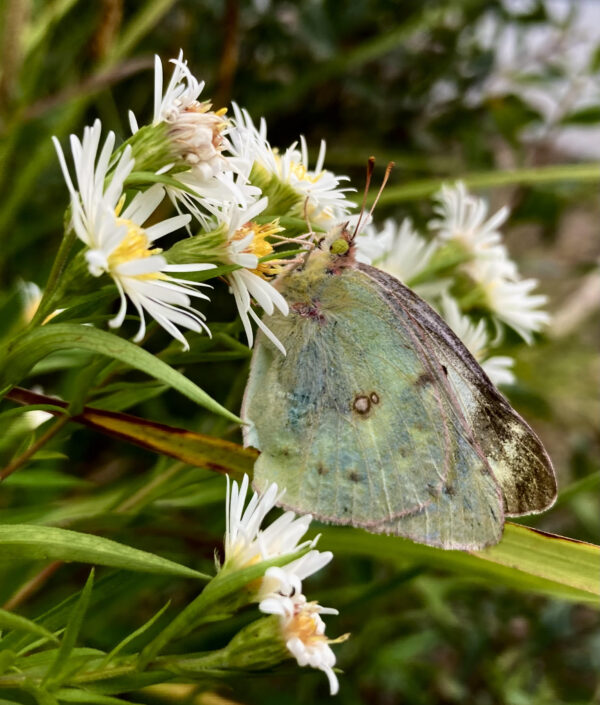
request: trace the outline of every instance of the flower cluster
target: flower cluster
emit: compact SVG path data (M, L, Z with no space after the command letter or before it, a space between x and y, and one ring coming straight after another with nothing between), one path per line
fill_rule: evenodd
M463 183L459 182L453 186L444 186L434 197L434 215L427 225L434 237L426 238L417 232L409 218L399 225L388 219L380 231L371 225L356 239L360 261L374 264L408 284L435 307L496 384L510 384L514 382L513 359L507 355L494 356L491 351L503 341L505 327L511 328L528 343L532 342L533 334L541 330L549 321L548 313L540 308L546 303L546 296L532 293L538 284L535 279L521 279L516 263L510 259L500 229L510 214L505 206L489 218L487 201L470 194Z
M338 614L337 610L320 606L317 602L307 600L303 593L302 581L328 564L334 555L330 552L320 552L314 548L319 537L312 540L301 542L313 518L309 515L298 517L291 511L285 512L266 528L260 529L264 519L284 495L274 483L261 495L254 493L246 505L249 482L245 475L241 485L228 479L226 507L226 531L224 543L225 556L221 571L239 570L259 562L309 549L305 554L281 567L269 567L258 584L253 587L251 601L259 603L259 610L265 614L276 615L279 621L279 638L300 666L309 666L324 671L329 680L331 694L338 693L339 683L333 670L336 660L330 644L334 642L325 637L325 626L321 614Z
M227 119L225 108L214 110L210 101L201 99L204 84L195 78L180 52L168 83L164 86L162 62L156 56L152 123L141 127L133 113L129 114L132 136L116 150L114 133L108 133L101 147L102 129L99 119L84 131L83 140L72 134L70 141L74 178L58 139L53 139L70 196L70 227L86 247L83 254L90 276L110 275L121 297L121 308L109 324L116 328L123 323L130 302L140 319L136 342L145 336L147 315L188 348L182 329L210 334L205 315L192 306L193 299L208 300L205 280L214 275L208 270L220 268L234 298L250 346L253 341L252 321L285 353L284 348L253 309L256 304L269 316L276 310L287 316L288 305L271 282L286 263L274 248L288 242L302 243L302 234L286 232L280 224L281 217L309 218L315 227L326 227L347 216L353 204L345 197L349 188L340 186L347 177L337 176L324 168L325 146L322 142L316 165L311 169L304 137L281 153L267 142L264 119L257 128L247 112L234 104L232 119ZM162 220L166 195L179 214ZM156 243L167 235L171 246L165 251ZM187 280L177 276L187 271Z

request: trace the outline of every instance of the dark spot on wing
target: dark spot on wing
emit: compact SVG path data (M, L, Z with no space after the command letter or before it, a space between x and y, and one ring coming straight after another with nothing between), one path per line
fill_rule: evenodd
M353 482L360 482L361 480L360 474L355 470L351 470L348 475L348 478Z
M448 496L452 497L456 495L456 491L454 487L450 485L446 485L443 489L443 493Z
M448 371L446 366L444 365L441 366L443 371L446 376L448 375Z
M317 473L322 476L328 474L329 470L324 467L323 465L319 464L317 468Z
M430 483L427 483L427 488L428 494L432 497L437 497L438 495L438 491L437 487Z
M361 395L357 395L354 400L353 405L353 410L361 415L366 415L369 411L371 407L371 399L367 396Z
M433 384L435 381L432 375L428 372L423 372L415 381L415 385L418 387L422 387Z
M380 398L376 392L372 392L370 395L370 399L373 404L378 404L380 400Z

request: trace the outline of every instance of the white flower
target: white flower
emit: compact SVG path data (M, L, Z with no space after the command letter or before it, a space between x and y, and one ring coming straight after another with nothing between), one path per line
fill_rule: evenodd
M181 51L178 58L170 60L174 67L171 78L163 94L163 67L159 57L155 56L154 104L153 125L163 123L167 125L170 139L182 159L190 166L189 170L173 174L173 178L183 184L181 189L171 185L167 186L167 192L177 208L181 202L204 226L206 220L205 209L212 213L216 204L232 201L242 205L254 199L260 192L246 184L251 164L242 169L241 159L227 158L222 154L229 145L226 135L229 124L225 116L226 108L214 111L209 101L199 102L198 98L204 87L204 82L199 82L189 69ZM139 129L134 115L130 113L131 130L135 133ZM169 172L173 165L165 165L158 173ZM242 170L244 175L238 178Z
M275 235L282 230L276 221L264 224L257 224L254 219L267 207L267 197L243 209L233 204L223 207L217 214L218 227L226 226L227 254L229 261L242 267L226 275L238 309L250 347L253 343L253 333L250 321L250 316L278 349L285 355L285 349L281 343L251 308L251 297L262 307L267 315L272 315L276 307L285 316L290 311L287 302L269 280L281 270L282 264L273 261L261 263L260 258L273 253L273 247L266 238Z
M224 548L225 555L223 567L237 569L279 556L291 554L313 545L316 540L299 543L308 529L312 519L310 515L298 517L290 511L284 513L265 529L261 528L262 522L281 497L276 484L271 484L263 494L253 493L247 505L246 500L249 484L248 476L244 475L241 485L227 478L226 525ZM307 561L302 561L304 557L290 564L292 568L286 567L285 576L267 571L265 589L259 594L263 595L278 589L279 582L287 584L296 581L290 577L296 568L299 580L308 575L307 568L316 564L314 556ZM311 550L307 555L320 553Z
M303 594L297 593L291 596L285 595L271 596L260 603L259 608L262 612L279 616L283 639L289 652L294 656L300 666L309 666L323 671L328 677L331 695L337 694L339 687L339 682L333 668L336 662L335 655L330 646L335 641L343 641L346 637L336 640L329 640L325 635L325 625L320 614L338 614L337 610L323 607L315 602L308 602Z
M71 145L77 185L77 190L71 179L64 154L57 139L53 138L63 173L71 198L72 224L76 234L88 247L85 256L91 275L99 276L106 272L113 278L121 297L121 306L117 315L110 323L111 327L121 326L126 314L128 296L140 316L140 327L134 339L138 343L145 334L145 311L188 350L188 345L178 326L201 332L204 328L208 333L203 314L192 310L190 297L209 298L192 287L201 285L170 277L167 272L200 271L213 268L212 264L169 265L158 248L152 248L155 241L187 224L190 219L190 215L179 215L144 228L144 224L153 213L164 198L164 189L158 184L135 196L124 210L123 185L134 165L129 148L125 148L117 162L113 164L114 133L110 132L98 157L101 129L101 125L98 119L92 127L86 127L82 141L72 134Z
M400 280L406 282L418 275L424 270L438 246L436 242L428 242L417 233L410 219L406 217L399 226L391 219L386 219L382 231L378 231L374 226L368 226L363 234L359 235L355 241L358 253L357 260L368 263L373 262L381 269L391 274Z
M488 334L484 320L479 320L476 325L467 315L462 314L455 299L444 293L441 298L441 314L450 327L462 341L473 356L480 364L493 383L497 385L514 383L515 378L510 368L514 365L514 360L507 356L498 356L488 357L490 345Z
M452 186L444 185L434 197L435 202L434 211L438 216L428 223L428 227L436 232L439 239L443 241L454 240L461 244L467 252L476 257L501 257L506 253L502 243L502 236L498 229L506 220L509 214L509 210L505 205L487 220L488 206L486 201L471 194L467 190L463 182L458 182Z
M296 209L299 216L303 215L305 210L310 221L316 225L327 229L347 217L354 204L346 198L346 193L355 189L341 186L341 182L348 180L348 176L339 176L323 168L326 148L325 141L321 141L318 158L314 168L310 169L306 139L301 135L299 146L296 141L281 154L268 143L266 133L266 123L262 118L257 128L247 111L233 104L234 117L233 121L234 127L229 135L232 154L258 165L294 190L301 199L301 203Z
M487 307L496 318L515 330L526 342L531 344L533 338L531 333L540 331L551 319L547 312L539 309L547 302L547 296L538 294L534 295L530 293L539 283L534 279L524 279L506 278L504 261L500 260L485 261L475 260L466 266L468 273L481 287L485 294Z

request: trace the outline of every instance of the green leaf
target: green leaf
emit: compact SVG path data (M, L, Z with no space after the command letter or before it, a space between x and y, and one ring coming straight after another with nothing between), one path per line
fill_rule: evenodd
M69 657L74 647L81 628L84 617L88 607L94 580L94 569L92 568L85 585L75 606L70 615L58 652L54 661L48 670L44 678L43 683L54 683L59 682L62 675L68 665Z
M419 199L431 195L440 189L443 184L452 183L459 180L464 182L467 187L474 188L489 188L499 186L517 184L549 184L573 181L586 182L600 182L600 163L587 163L584 164L557 165L529 168L480 172L451 176L440 179L426 179L413 181L403 185L387 187L383 192L380 198L379 204L390 204ZM366 200L370 204L374 200L374 194Z
M87 427L182 461L189 464L240 478L244 474L252 474L254 462L258 456L257 451L232 442L175 427L146 420L132 415L98 409L85 406L81 413L71 418L72 422L83 424ZM13 389L7 394L7 398L20 403L34 403L46 401L50 398L18 387ZM68 408L68 402L57 402L60 408Z
M164 613L170 605L170 601L169 601L143 625L123 639L119 644L113 648L111 652L107 654L101 665L101 667L108 665L111 661L115 659L122 650L129 644L149 630Z
M80 689L70 688L66 689L62 689L57 692L58 701L78 703L93 705L136 705L136 703L130 699L126 700L93 692Z
M9 346L0 377L0 388L17 384L37 362L52 352L59 350L82 349L107 356L144 372L158 380L169 385L195 402L211 411L237 423L241 423L240 419L223 407L190 380L144 349L115 335L87 326L63 323L53 325L51 323L31 331L15 341Z
M156 574L167 574L183 577L207 580L211 577L156 555L118 543L109 539L55 527L38 526L23 524L0 525L0 560L52 560L75 561Z
M574 601L600 604L600 582L598 578L598 567L600 563L600 546L594 545L540 532L517 524L506 523L502 541L497 545L478 552L447 551L415 543L403 538L370 534L364 531L327 527L322 530L321 545L337 554L364 555L406 567L407 562L417 562L439 569L447 569L475 579L487 579L494 583Z
M5 630L22 631L46 638L48 640L58 642L58 639L50 632L42 626L33 622L26 618L8 611L0 609L0 630Z

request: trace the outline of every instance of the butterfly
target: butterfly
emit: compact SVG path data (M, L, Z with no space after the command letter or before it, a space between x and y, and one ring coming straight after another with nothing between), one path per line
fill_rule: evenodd
M505 517L541 512L553 504L557 493L553 466L538 436L495 387L462 342L430 306L390 274L356 261L353 237L345 223L333 228L299 266L283 275L276 284L291 308L287 317L277 312L269 318L269 327L286 348L286 357L261 333L257 339L242 408L245 443L262 451L254 467L254 485L259 492L273 482L286 489L281 505L298 513L309 513L321 521L364 528L370 532L392 534L446 549L477 550L501 540Z

